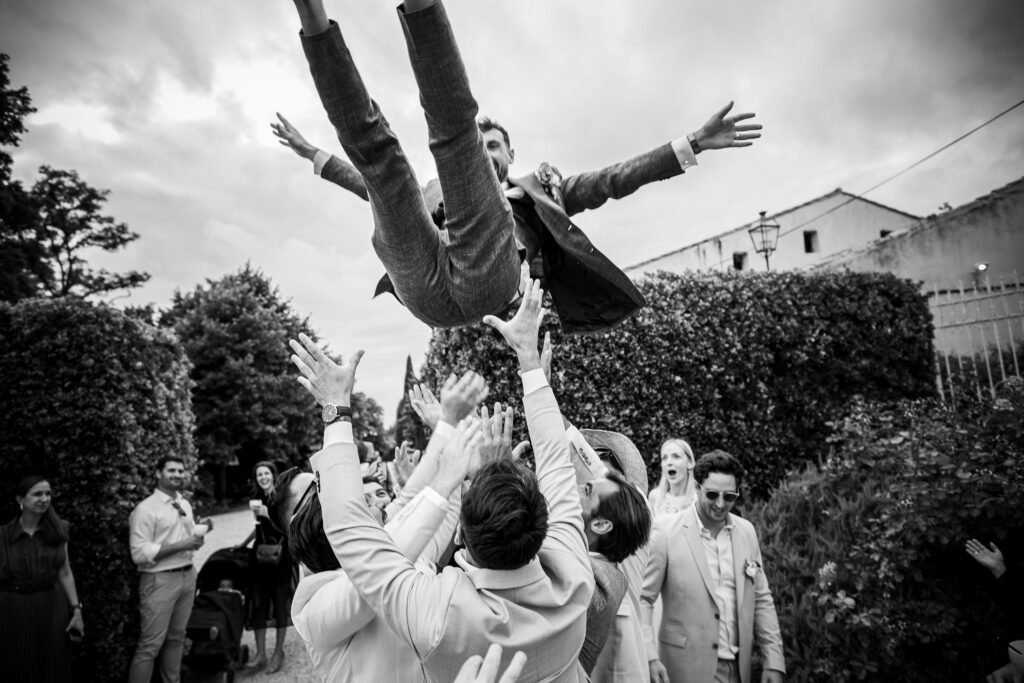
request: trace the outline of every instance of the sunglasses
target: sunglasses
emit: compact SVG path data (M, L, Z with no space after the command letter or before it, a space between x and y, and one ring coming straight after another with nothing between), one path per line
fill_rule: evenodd
M180 517L184 518L188 516L179 503L175 500L171 501L172 506L176 509Z
M735 503L740 495L738 492L730 491L720 491L709 489L704 489L704 494L707 500L712 501L718 500L720 494L721 495L725 503L730 504Z

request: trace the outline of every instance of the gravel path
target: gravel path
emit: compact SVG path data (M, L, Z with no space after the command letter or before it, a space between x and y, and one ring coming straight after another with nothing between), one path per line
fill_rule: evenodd
M237 680L249 683L317 683L318 680L313 672L309 658L304 646L291 626L286 635L284 664L280 671L271 675L261 671L251 672L239 672ZM205 561L214 551L240 543L253 529L253 514L247 509L241 509L214 516L214 528L208 533L204 546L195 553L194 560L199 569ZM256 650L253 631L245 631L242 640L243 645L248 644L251 654L254 658ZM268 658L275 649L276 633L275 629L268 629L267 638Z

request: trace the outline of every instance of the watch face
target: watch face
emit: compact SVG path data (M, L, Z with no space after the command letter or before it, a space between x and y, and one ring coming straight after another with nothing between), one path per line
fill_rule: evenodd
M324 423L329 423L333 422L337 416L338 412L336 405L329 403L323 407L321 416Z

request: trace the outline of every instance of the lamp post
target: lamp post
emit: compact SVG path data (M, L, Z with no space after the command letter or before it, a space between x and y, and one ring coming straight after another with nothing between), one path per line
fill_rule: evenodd
M758 224L748 230L756 252L763 255L766 263L766 270L770 270L769 257L772 252L776 249L780 228L779 224L766 219L766 211L760 211L760 218Z

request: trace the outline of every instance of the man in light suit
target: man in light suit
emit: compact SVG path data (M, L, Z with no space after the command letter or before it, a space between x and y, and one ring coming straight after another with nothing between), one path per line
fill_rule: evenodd
M736 500L743 474L742 464L733 456L718 449L699 458L693 473L698 486L696 504L680 513L656 521L641 597L652 683L751 683L751 657L755 640L759 646L765 662L761 683L781 683L785 672L782 641L773 600L764 572L756 532L749 522L728 512ZM654 603L660 593L665 608L657 644L651 625Z
M538 340L543 292L524 269L522 279L523 301L517 313L509 323L490 316L483 320L501 333L518 356L524 389L525 414L536 461L536 474L506 458L482 466L463 497L460 519L465 549L455 554L455 564L436 576L419 573L369 514L362 493L355 449L344 423L337 442L313 456L311 463L320 486L325 531L331 539L335 554L351 581L370 607L419 657L428 681L450 682L468 656L484 654L492 642L504 647L502 664L507 666L516 650L528 655L523 680L565 683L587 680L577 658L584 640L586 613L594 588L580 503L561 414L541 368ZM325 408L348 405L360 352L341 368L306 336L302 344L293 341L293 361L302 373L300 380ZM454 448L441 458L461 458L466 448Z
M731 102L693 134L606 169L563 179L546 163L536 174L509 180L508 168L514 158L507 132L493 120L476 125L477 107L446 15L439 0L408 0L399 9L427 123L430 148L437 168L438 182L427 186L425 199L401 147L376 103L370 98L336 24L329 21L321 0L295 0L302 27L302 42L318 94L352 167L326 155L315 161L318 171L369 200L374 218L373 246L388 274L376 292L390 291L420 320L434 327L454 327L477 322L482 315L502 313L517 296L518 268L521 257L538 264L566 332L598 331L615 325L647 303L628 277L590 243L568 216L630 194L643 185L677 175L696 163L695 154L702 150L750 146L761 125L740 123L754 114L727 115ZM283 120L274 130L288 143L287 122ZM315 154L309 144L291 147L302 155Z

